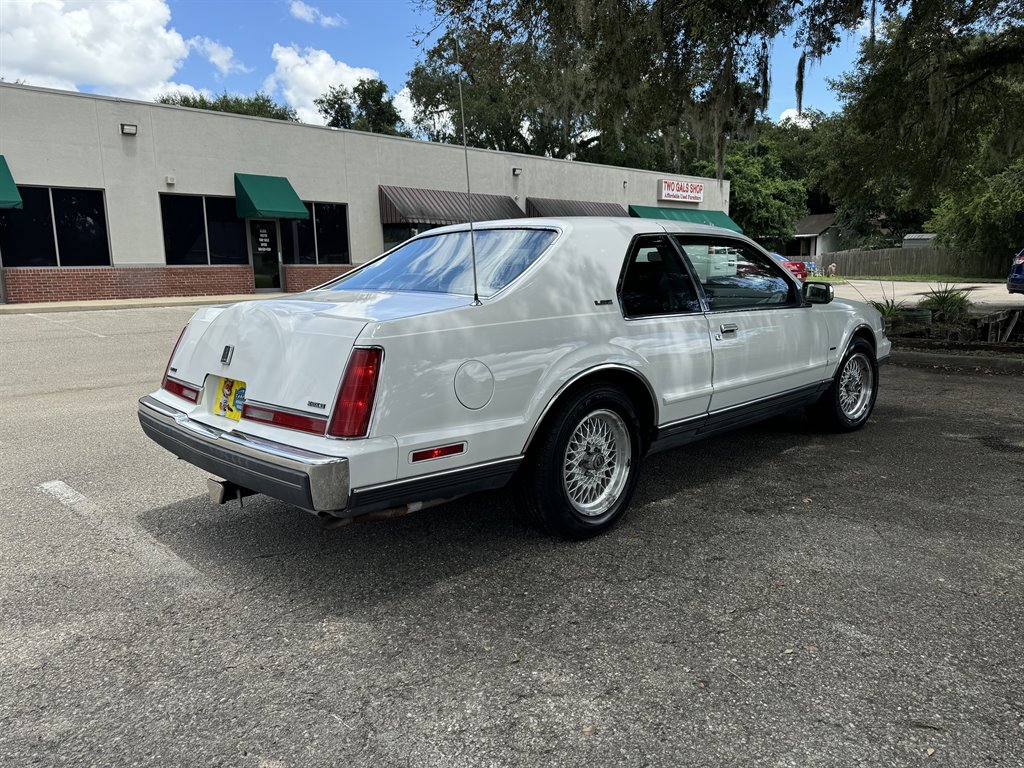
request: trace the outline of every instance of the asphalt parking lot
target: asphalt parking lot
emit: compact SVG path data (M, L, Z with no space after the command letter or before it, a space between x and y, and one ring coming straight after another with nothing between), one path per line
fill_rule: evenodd
M611 534L580 544L552 540L516 523L508 493L486 494L389 522L324 531L314 517L262 497L214 508L203 493L205 476L145 439L136 421L136 399L155 387L189 307L0 316L0 761L1 765L454 766L1024 766L1024 421L1020 378L886 367L875 415L863 431L842 437L816 434L799 413L648 460L631 513Z

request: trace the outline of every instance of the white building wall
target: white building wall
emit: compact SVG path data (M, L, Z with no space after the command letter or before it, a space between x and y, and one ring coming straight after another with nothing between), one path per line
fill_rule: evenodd
M378 185L464 190L467 182L463 147L257 118L0 83L0 146L17 184L104 189L113 265L164 264L159 196L161 192L234 196L234 172L287 176L301 199L348 204L350 249L355 264L371 259L384 248L378 200ZM524 211L527 197L567 199L672 207L657 200L659 181L667 174L508 153L470 149L469 158L472 192L512 196ZM705 182L704 202L676 207L728 211L729 182L688 176L671 177ZM137 136L121 135L120 122L138 125ZM512 176L512 167L522 168L521 176Z

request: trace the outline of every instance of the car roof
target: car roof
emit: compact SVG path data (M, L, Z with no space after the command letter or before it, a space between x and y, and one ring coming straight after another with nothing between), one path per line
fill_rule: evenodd
M520 228L545 228L570 229L581 232L606 230L625 231L631 234L638 234L661 231L673 233L683 233L747 238L732 230L715 226L659 219L628 217L579 216L581 217L533 217L473 222L471 227L479 229ZM420 236L470 230L470 223L464 223L427 230Z

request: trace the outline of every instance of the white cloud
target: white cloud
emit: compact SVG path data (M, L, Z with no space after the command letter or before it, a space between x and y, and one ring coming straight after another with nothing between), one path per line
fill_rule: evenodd
M347 24L346 20L339 15L327 15L322 13L319 9L300 0L291 0L290 5L290 12L292 16L302 21L313 24L319 24L324 27L339 27Z
M222 77L234 73L244 73L252 71L234 57L233 49L208 38L199 36L191 38L188 42L190 47L200 51L217 69Z
M190 87L172 83L171 79L189 53L189 43L169 25L171 15L166 0L24 0L17 2L0 1L0 75L7 81L23 80L26 84L75 90L82 86L89 86L110 94L134 98L150 98L169 86Z
M410 91L408 87L403 87L394 97L394 104L397 110L406 124L411 127L413 124L414 108L411 97Z
M264 81L264 90L274 95L279 89L287 104L295 108L301 121L314 124L321 124L325 122L314 106L313 100L323 94L332 85L342 85L350 89L363 79L380 77L375 69L352 66L336 60L326 51L310 48L302 50L295 46L283 46L275 43L272 52L272 57L276 65L275 72Z
M802 128L807 128L811 127L811 123L806 114L801 114L794 108L789 108L782 112L777 122L780 124L791 122Z
M214 94L208 89L204 88L197 88L191 85L170 81L157 84L147 88L145 92L138 97L144 100L154 101L160 96L175 93L180 93L195 96L201 95L210 98L215 98Z

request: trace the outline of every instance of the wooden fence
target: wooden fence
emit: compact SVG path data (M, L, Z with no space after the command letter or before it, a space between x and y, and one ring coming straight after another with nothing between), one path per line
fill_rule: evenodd
M818 257L817 266L826 273L830 264L837 264L837 275L845 277L905 275L947 275L972 278L991 277L1005 277L1009 272L1012 259L1002 254L979 256L968 256L957 251L938 247L919 248L896 248L873 250L848 250L822 254Z

